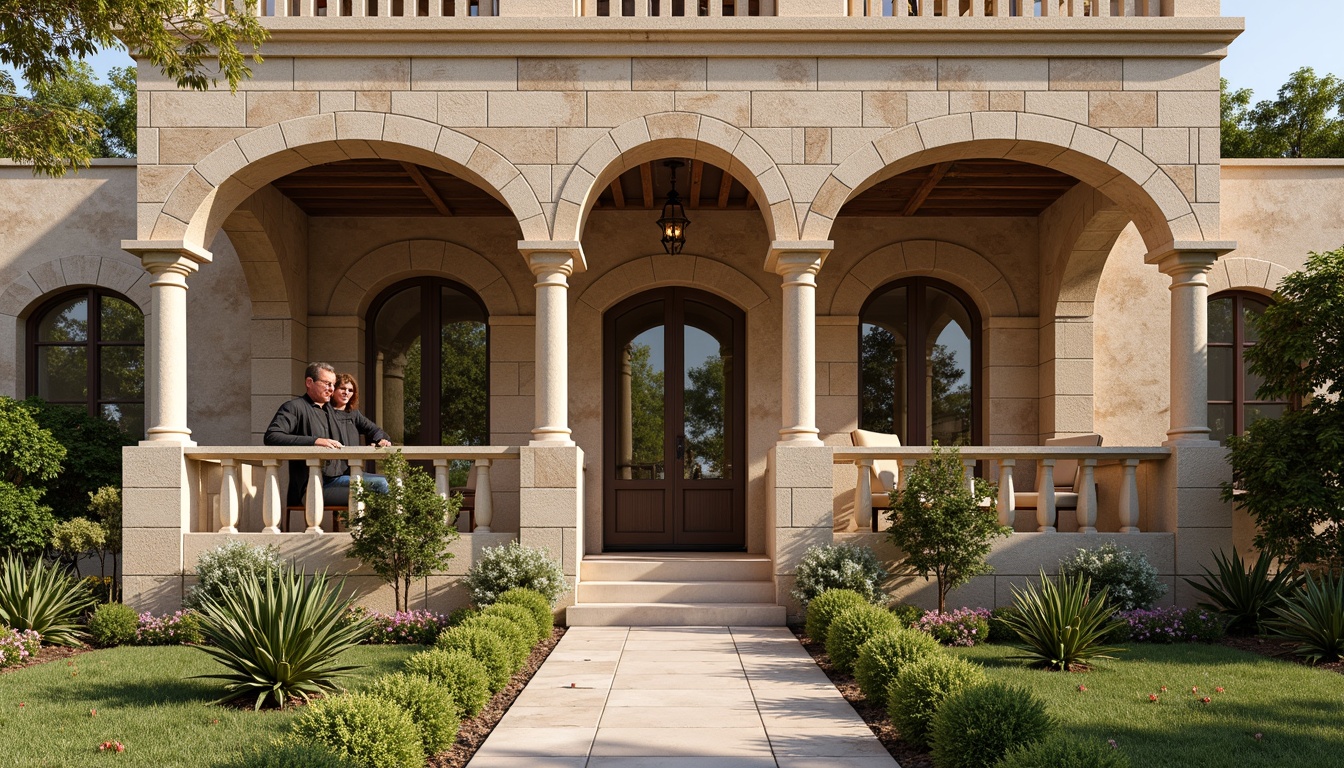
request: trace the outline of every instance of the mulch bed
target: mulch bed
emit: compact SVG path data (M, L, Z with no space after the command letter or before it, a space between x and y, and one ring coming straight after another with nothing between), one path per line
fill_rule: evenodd
M838 690L870 728L892 757L904 768L932 768L933 764L930 754L900 739L899 733L888 718L884 705L871 701L864 696L852 675L839 672L832 666L822 643L814 642L803 634L800 626L789 627L818 665L827 675Z
M1259 636L1239 637L1228 636L1221 641L1224 646L1280 660L1292 662L1344 675L1344 661L1320 664L1314 664L1294 653L1295 646L1292 642L1279 639Z
M0 674L11 673L28 667L69 658L94 650L91 646L87 646L74 648L57 646L43 646L37 655L31 657L23 663L0 669Z
M427 763L427 768L463 768L490 734L565 633L565 628L557 627L553 630L551 637L535 646L532 653L523 669L514 674L507 687L493 696L477 717L462 721L456 743L451 750L431 758Z

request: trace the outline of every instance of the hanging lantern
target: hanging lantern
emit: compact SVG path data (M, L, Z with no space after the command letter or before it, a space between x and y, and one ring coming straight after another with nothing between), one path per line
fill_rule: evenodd
M671 186L664 205L661 217L656 221L661 233L661 242L666 252L670 255L679 253L685 243L685 232L690 223L676 189L676 171L685 164L679 160L668 160L663 164L671 170Z

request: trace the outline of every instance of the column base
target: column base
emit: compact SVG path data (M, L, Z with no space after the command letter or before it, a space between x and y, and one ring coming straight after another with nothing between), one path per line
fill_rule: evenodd
M819 430L815 428L795 427L779 430L780 439L776 443L781 445L802 446L819 446L825 444L818 438Z
M543 427L532 430L533 438L529 443L530 446L541 447L571 447L576 444L571 438L571 432L568 428Z
M1174 430L1167 433L1168 439L1161 444L1166 447L1178 446L1209 447L1218 444L1211 439L1211 430L1204 428L1197 428L1186 430Z

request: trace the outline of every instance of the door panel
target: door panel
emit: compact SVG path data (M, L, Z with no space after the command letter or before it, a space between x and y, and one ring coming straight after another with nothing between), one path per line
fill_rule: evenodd
M690 289L675 288L652 291L622 303L607 314L604 353L606 444L604 455L604 532L606 549L741 549L745 545L745 493L740 468L744 459L743 373L743 319L740 310L708 294Z

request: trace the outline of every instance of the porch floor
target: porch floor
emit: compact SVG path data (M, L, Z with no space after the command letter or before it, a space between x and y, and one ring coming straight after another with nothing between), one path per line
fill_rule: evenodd
M771 627L571 627L469 764L468 768L794 768L900 768L787 628Z

